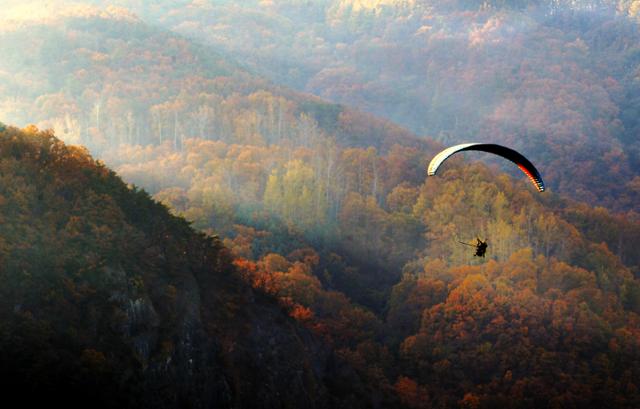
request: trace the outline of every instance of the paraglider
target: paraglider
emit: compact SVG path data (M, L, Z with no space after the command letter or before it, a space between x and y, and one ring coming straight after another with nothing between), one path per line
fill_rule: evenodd
M491 153L500 156L509 160L516 164L529 178L539 192L543 192L546 188L539 172L531 162L520 153L507 147L495 144L473 143L466 143L453 146L445 149L437 154L430 162L428 168L428 175L431 176L435 175L442 163L452 155L464 151L479 151Z
M453 146L445 149L438 153L430 162L427 170L429 176L434 176L442 164L451 156L459 152L466 151L480 151L494 154L509 160L517 165L523 173L524 172L539 192L545 191L545 186L540 173L528 159L518 152L512 149L496 144L474 143L466 143ZM478 237L475 245L467 243L457 240L462 244L476 248L474 257L480 257L484 258L488 247L487 240L483 241Z

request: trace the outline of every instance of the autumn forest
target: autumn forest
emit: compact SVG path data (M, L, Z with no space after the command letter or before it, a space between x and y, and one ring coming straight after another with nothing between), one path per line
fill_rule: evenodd
M109 408L640 408L640 2L635 0L519 1L342 0L0 1L0 292L0 385L5 394L24 403ZM435 176L427 176L426 165L442 148L467 141L506 144L526 155L541 171L549 190L539 193L513 163L479 152L454 155ZM478 238L488 241L487 257L475 257L469 245Z

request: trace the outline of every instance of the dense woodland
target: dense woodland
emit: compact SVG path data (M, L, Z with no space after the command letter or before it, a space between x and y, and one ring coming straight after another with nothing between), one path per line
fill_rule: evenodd
M183 138L194 137L247 141L260 134L266 144L278 144L291 128L305 127L305 118L313 117L328 134L346 124L341 115L347 105L391 120L418 134L446 144L476 140L503 143L526 151L541 167L552 188L586 202L618 211L639 210L638 172L640 161L637 133L640 114L638 79L638 4L603 1L559 2L464 2L327 0L323 1L234 2L226 1L120 2L121 8L62 7L49 9L50 17L26 22L8 19L0 34L0 43L5 53L0 69L3 86L0 110L5 121L24 125L35 122L42 128L53 127L66 141L84 144L97 153L106 146L121 143L147 144L172 139L177 147ZM265 78L343 104L333 105L272 85ZM375 135L358 135L360 144L376 146ZM115 3L96 0L87 3L105 6ZM293 116L288 114L291 102L296 106Z
M321 408L369 406L366 388L341 357L335 355L285 314L271 296L252 291L235 269L233 257L218 239L193 230L184 219L171 216L166 206L152 200L146 192L128 186L101 162L95 162L82 147L66 146L49 132L39 132L33 125L21 131L0 123L0 363L0 380L5 398L26 406L57 405L64 407L133 408L220 407L303 407ZM333 382L353 385L348 391L336 390Z
M149 376L171 355L178 362L181 323L189 322L192 304L175 301L215 297L215 303L199 307L205 339L202 350L231 351L217 355L232 384L230 392L218 378L213 394L222 406L298 406L305 399L274 380L300 367L325 369L296 379L324 404L349 405L367 395L371 407L441 408L640 407L640 236L637 128L637 4L601 2L433 2L381 1L256 2L125 2L132 9L75 7L36 21L8 21L0 31L5 58L0 60L0 119L52 128L65 142L85 145L102 161L94 162L83 147L62 145L50 132L1 126L0 255L6 323L0 327L0 353L16 347L34 320L38 333L63 334L61 345L74 342L72 349L47 362L59 344L27 345L46 351L30 360L22 379L44 376L59 361L83 370L93 358L111 366L93 386L108 382L107 396L135 396L138 390L122 391L122 369L129 367L147 393ZM540 168L552 191L539 195L516 168L470 154L450 159L437 177L425 177L426 162L445 144L470 138L504 143L524 151ZM97 337L140 315L151 314L131 336ZM489 239L487 259L473 258L473 250L458 243L478 237ZM166 406L202 395L181 385ZM277 350L274 361L249 363L271 349ZM337 104L275 84L282 83L332 99ZM252 390L266 372L273 385ZM195 295L188 270L204 292ZM172 210L150 201L140 186ZM126 307L128 300L144 299L142 307ZM116 170L130 187L120 182L104 163ZM391 118L428 139L387 121ZM289 320L272 310L277 302ZM379 119L347 105L388 118Z
M247 147L230 149L221 142L191 141L182 155L172 153L151 162L149 166L121 165L123 177L153 186L155 181L143 178L152 172L177 175L163 182L173 186L161 190L155 195L202 229L225 233L225 244L236 257L235 264L252 285L278 297L291 314L332 344L371 382L395 393L410 407L455 407L466 399L481 406L600 406L615 399L617 407L635 407L639 397L628 393L640 366L637 353L640 304L637 252L634 247L640 233L640 224L616 218L606 211L538 194L523 180L516 181L484 166L459 164L439 178L411 180L410 173L394 179L415 160L415 150L398 146L381 156L372 149L346 148L334 159L336 180L324 185L325 167L317 163L319 155L305 155L306 147L293 152L294 161L286 161L289 153ZM490 257L486 262L474 259L469 248L456 244L456 238L472 239L476 233L491 240ZM209 188L223 173L253 189L230 188L225 192ZM196 161L214 150L218 157L204 164ZM621 357L610 347L628 342ZM606 378L598 360L605 360L608 370ZM325 188L348 186L341 199L340 191ZM373 163L381 165L376 178ZM149 151L132 155L138 159ZM280 154L285 164L277 166Z
M373 0L259 1L236 1L123 1L119 3L149 21L223 50L251 69L278 82L391 120L419 134L447 143L477 141L499 142L527 151L541 166L552 188L581 200L619 210L637 210L640 199L635 178L640 168L640 149L638 142L640 107L638 70L640 35L638 29L640 2L615 0L485 1ZM93 4L108 4L97 0Z
M553 197L544 199L525 184L484 166L459 163L440 178L413 185L405 181L394 187L381 205L368 193L350 192L335 225L328 210L324 230L278 216L280 206L295 210L305 198L304 183L294 183L296 175L314 175L301 159L288 164L286 174L301 191L275 198L253 213L232 203L219 206L214 193L198 191L197 183L188 190L178 186L160 191L157 196L193 220L199 228L224 232L226 239L205 239L218 253L223 245L230 250L224 262L191 247L202 241L179 219L169 218L162 206L151 204L144 192L131 191L99 163L95 164L83 149L63 146L49 134L38 134L34 127L19 133L10 128L3 130L3 248L3 360L24 342L29 353L5 366L5 375L19 370L23 378L51 388L66 388L68 381L80 388L97 388L114 399L135 398L144 387L133 381L132 390L121 390L119 372L130 364L140 380L166 356L177 353L175 325L184 317L189 286L180 272L182 263L197 263L188 268L215 299L230 297L216 319L200 309L215 333L236 332L218 321L248 300L233 295L239 285L233 277L240 277L262 294L276 298L287 312L317 336L356 371L357 380L374 389L385 405L413 407L569 406L600 407L615 401L614 407L636 407L640 399L635 384L640 366L640 283L633 253L615 244L640 235L639 225L620 221L601 208L596 210ZM488 260L475 260L466 247L458 247L452 237L467 237L478 231L491 238L491 252ZM68 366L58 384L40 380L61 362ZM611 240L611 246L588 239L595 236ZM192 151L205 155L208 140ZM89 360L96 359L108 368L97 370ZM237 327L239 317L231 312L231 328ZM246 342L245 333L227 342ZM461 189L459 185L476 183L476 189ZM75 371L89 376L89 381L76 378ZM219 272L203 273L216 264ZM111 336L94 338L105 330ZM275 212L262 220L261 212ZM353 157L354 147L343 151Z

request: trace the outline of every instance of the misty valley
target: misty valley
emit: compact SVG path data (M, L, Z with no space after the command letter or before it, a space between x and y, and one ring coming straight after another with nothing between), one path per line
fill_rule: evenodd
M0 0L0 385L8 400L27 406L139 408L640 408L640 1L636 0L445 0L116 0Z

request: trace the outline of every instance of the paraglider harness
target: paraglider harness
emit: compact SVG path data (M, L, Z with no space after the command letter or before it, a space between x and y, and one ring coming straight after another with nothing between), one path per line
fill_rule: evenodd
M478 238L477 239L476 245L467 243L460 241L458 242L460 243L468 246L475 247L475 252L474 256L481 257L485 257L486 252L488 245L486 241L483 241Z

